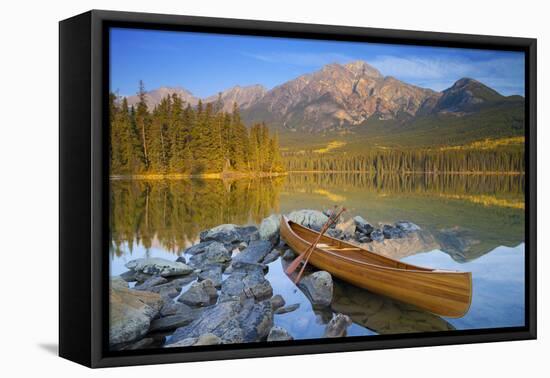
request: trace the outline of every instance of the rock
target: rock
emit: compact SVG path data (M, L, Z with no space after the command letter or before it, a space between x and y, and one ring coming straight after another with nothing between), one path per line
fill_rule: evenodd
M388 239L395 239L404 237L404 232L399 228L391 226L386 224L387 225L383 225L382 231L385 238Z
M192 309L188 307L188 311L183 311L177 314L168 316L153 320L150 326L149 332L157 332L170 331L185 326L189 324L200 316L202 309Z
M205 345L217 345L222 344L222 340L217 336L211 333L206 333L208 334L201 335L197 340L194 345L196 346Z
M236 343L264 341L273 325L273 315L270 301L265 301L256 303L252 300L246 300L244 301L230 301L218 303L217 305L206 308L200 317L188 326L178 328L173 334L168 346L174 346L189 338L193 338L197 339L202 335L210 333L221 339L223 343Z
M137 350L147 348L151 346L155 343L155 339L153 338L144 338L142 339L137 341L133 343L128 344L116 349L119 350Z
M333 209L326 209L321 212L328 218L329 218L333 215L335 210ZM341 223L343 219L342 220L342 216L340 216L334 223L331 227L333 227L339 223Z
M217 289L221 287L222 279L222 266L218 265L210 265L203 268L206 270L201 271L198 276L200 282L207 279L211 280L214 285Z
M281 295L277 294L270 299L270 301L272 305L272 309L275 310L284 306L285 305L285 301Z
M373 241L367 236L362 236L358 238L358 241L361 243L367 243Z
M327 231L328 236L330 236L334 238L340 239L343 235L342 231L336 228L329 228Z
M330 306L332 300L333 290L333 284L331 275L325 271L317 271L303 278L298 285L305 289L307 295L314 307L323 307Z
M165 278L160 276L152 276L142 283L138 284L139 285L134 286L134 289L139 290L148 290L153 287L162 284L166 283L169 281Z
M172 342L164 345L164 347L168 348L177 347L186 347L194 345L197 342L198 338L194 337L190 337L192 338L188 338L180 340L176 342Z
M282 328L283 327L273 326L268 334L267 341L284 341L293 340L293 338L286 329Z
M287 249L284 253L282 257L285 260L291 260L295 259L296 255L293 250L289 249Z
M125 266L129 269L134 271L152 275L158 275L164 277L183 275L191 273L193 269L187 265L179 262L171 261L159 258L141 258L128 262Z
M195 267L201 267L207 265L223 264L231 261L231 253L222 243L218 242L213 242L204 248L203 252L198 252L193 255L189 260L189 264Z
M116 289L124 289L128 288L128 282L119 276L112 276L110 280L110 287Z
M163 303L162 297L156 293L144 292L118 287L111 287L110 292L110 298L109 341L110 345L132 342L142 338L148 332L151 320L157 316Z
M246 249L246 248L248 245L248 243L244 242L242 242L238 244L237 248L241 251L245 249Z
M283 307L279 308L273 312L278 315L279 315L288 313L294 311L300 307L300 304L298 303Z
M292 221L315 230L319 231L328 220L327 216L320 212L315 210L299 210L291 212L288 216L288 219Z
M232 264L233 266L236 262L255 263L260 263L271 250L272 246L270 242L263 240L256 241L252 241L247 248L233 257Z
M415 232L423 230L419 227L419 226L411 222L402 220L395 223L395 226L407 233Z
M178 301L191 306L207 306L212 304L218 296L217 291L212 281L208 279L200 282L194 283L189 289L178 298Z
M235 271L226 279L222 283L220 298L220 302L231 300L242 300L246 298L252 298L255 300L259 301L270 298L273 294L273 290L270 283L263 275L263 271L257 270L244 272L242 271Z
M187 263L187 261L185 257L186 256L181 255L183 256L179 256L176 260L176 262L179 262L185 264Z
M255 240L259 237L258 233L258 229L254 226L239 227L239 226L232 224L223 224L206 231L201 232L200 237L200 242L212 241L216 241L227 245L244 241L248 242L251 240Z
M278 251L275 249L265 256L266 257L262 260L262 264L268 264L272 262L277 260L280 256L279 251Z
M354 216L353 220L358 230L366 235L369 235L374 229L374 228L370 223L360 216Z
M243 272L259 271L263 273L266 273L268 268L265 264L261 263L257 263L240 261L234 261L230 267L228 267L224 273L229 274L231 274L236 271Z
M353 236L356 230L356 226L354 220L352 219L348 219L350 220L337 224L335 229L336 231L340 231L340 235L343 235L349 237Z
M384 235L381 230L377 229L376 229L371 232L370 237L373 241L380 242L382 242L384 239Z
M165 317L175 315L178 313L181 313L186 312L191 310L191 307L190 307L183 303L179 302L169 301L165 301L165 302L160 311L160 315L161 317Z
M274 245L278 244L279 238L279 231L281 216L277 214L272 214L272 215L262 220L259 229L259 235L261 240L265 240L270 241Z
M152 275L134 271L130 270L118 276L127 282L136 282L141 283L152 277Z
M179 295L182 289L182 287L188 284L196 279L196 275L194 273L181 278L175 279L164 284L153 286L146 290L149 291L160 294L163 298L173 298Z
M324 337L331 338L342 337L346 336L347 328L352 324L352 320L349 316L339 313L333 317L327 325L325 331Z
M206 248L207 247L214 242L212 239L211 241L201 242L190 247L185 250L184 253L186 255L190 255L192 256L196 254L204 252Z

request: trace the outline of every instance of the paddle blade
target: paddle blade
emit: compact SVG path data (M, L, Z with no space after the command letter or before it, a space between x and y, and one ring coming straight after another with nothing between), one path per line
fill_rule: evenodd
M292 274L298 267L304 257L304 254L300 254L302 255L297 256L289 265L285 271L288 275Z

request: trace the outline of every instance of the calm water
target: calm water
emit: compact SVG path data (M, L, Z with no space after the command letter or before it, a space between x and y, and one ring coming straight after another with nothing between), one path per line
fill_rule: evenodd
M281 294L288 304L300 303L299 309L293 312L275 316L275 323L288 329L295 338L312 338L322 336L326 324L335 312L345 313L355 321L348 331L348 335L362 335L517 326L524 325L524 176L469 175L372 177L365 174L337 174L292 174L285 178L229 181L216 180L142 181L112 181L111 206L112 243L110 253L112 275L123 274L126 261L145 256L174 259L197 240L199 231L224 223L257 224L272 213L287 213L293 210L306 208L321 209L337 204L346 205L351 215L361 215L372 223L389 222L405 219L417 223L431 236L430 243L403 251L393 257L415 264L436 268L469 271L473 272L473 296L472 305L467 315L459 319L442 318L336 280L332 308L322 311L314 310L304 294L283 272L285 263L280 259L270 264L267 277L273 286L274 294Z

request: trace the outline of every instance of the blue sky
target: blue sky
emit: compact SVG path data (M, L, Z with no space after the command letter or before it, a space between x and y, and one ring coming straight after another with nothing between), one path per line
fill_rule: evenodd
M524 96L524 53L486 50L459 49L315 40L218 35L212 34L126 29L111 29L111 89L122 95L135 95L140 78L144 81L147 90L165 86L180 86L200 97L205 97L236 85L262 84L269 89L303 74L312 72L329 63L346 63L356 60L364 60L378 69L385 75L393 76L408 83L440 91L447 88L462 77L469 77L481 81L505 95L519 94Z

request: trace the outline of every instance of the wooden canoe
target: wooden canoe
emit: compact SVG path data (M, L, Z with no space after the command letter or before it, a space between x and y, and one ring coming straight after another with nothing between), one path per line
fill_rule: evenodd
M465 315L470 307L472 294L472 280L470 272L462 272L432 269L417 266L382 256L347 242L323 235L313 252L310 258L309 262L318 268L329 272L333 275L354 285L397 300L412 304L420 308L441 316L457 318ZM293 222L282 216L280 228L281 236L284 240L295 252L303 254L316 239L319 233L313 230Z

